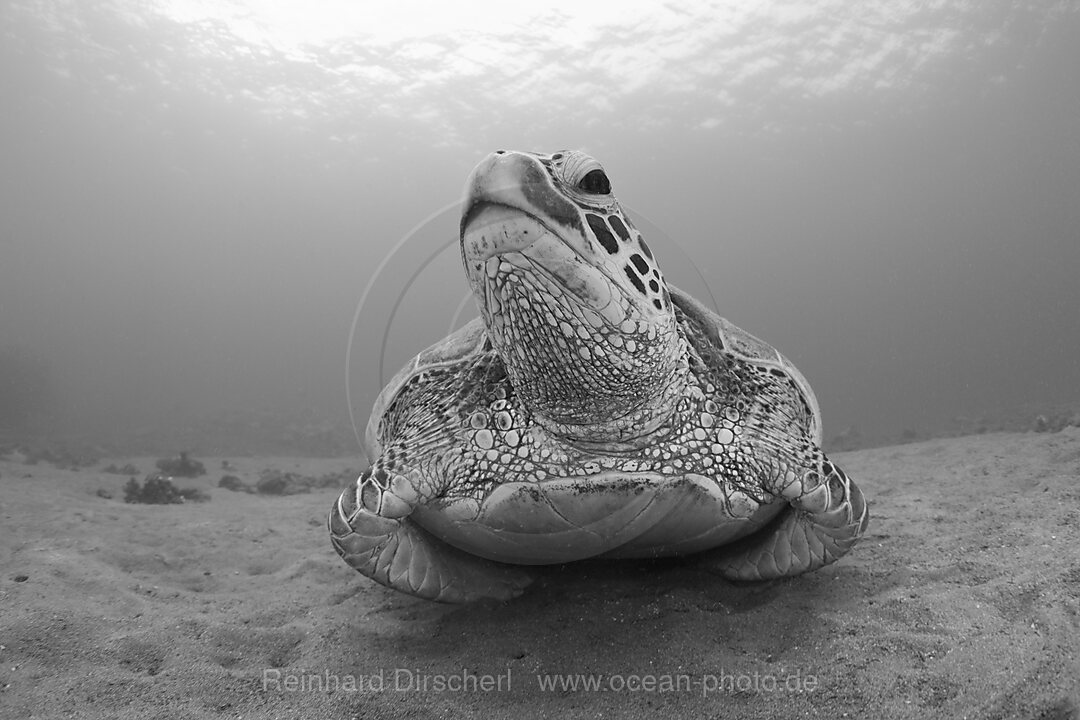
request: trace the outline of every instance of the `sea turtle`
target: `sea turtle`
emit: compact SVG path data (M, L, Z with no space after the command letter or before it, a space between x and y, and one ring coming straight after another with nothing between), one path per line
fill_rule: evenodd
M368 423L364 447L372 463L332 506L328 521L333 546L350 566L378 582L406 593L446 602L517 596L532 579L526 566L597 558L640 558L700 553L705 567L731 579L752 580L794 575L829 564L848 551L868 527L867 505L857 486L822 453L818 402L802 374L782 354L666 283L645 240L619 207L601 164L583 152L534 153L497 151L483 160L468 178L460 228L460 254L482 316L419 354L382 390Z

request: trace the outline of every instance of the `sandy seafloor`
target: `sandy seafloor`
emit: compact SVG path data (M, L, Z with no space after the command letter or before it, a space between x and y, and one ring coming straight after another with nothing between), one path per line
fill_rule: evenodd
M231 492L217 487L221 458L202 458L211 474L177 484L209 490L210 502L160 506L124 504L124 476L0 460L0 718L596 718L1080 718L1080 427L1053 433L990 434L843 453L833 456L865 490L873 512L869 533L852 554L819 573L763 584L733 586L686 560L658 563L586 563L545 569L524 596L511 602L452 607L414 599L383 588L347 568L329 546L324 517L338 490L278 497ZM357 459L231 458L247 482L267 467L316 475L358 465ZM537 677L542 674L595 674L602 690L541 690ZM440 675L453 687L464 674L477 688L435 690ZM144 474L153 470L153 458L114 458L135 463ZM341 687L319 690L315 676ZM484 692L484 675L501 686ZM419 677L427 677L428 690L415 690Z

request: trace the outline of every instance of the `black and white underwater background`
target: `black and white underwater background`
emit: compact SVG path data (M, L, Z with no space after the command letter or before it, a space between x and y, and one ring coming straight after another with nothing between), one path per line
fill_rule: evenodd
M356 453L342 369L347 350L352 407L362 423L381 384L373 357L384 353L387 374L473 313L454 244L457 202L468 170L492 149L584 149L604 163L620 201L656 229L647 236L669 281L718 306L720 314L779 348L807 375L822 405L827 441L855 446L1028 421L1034 412L1080 400L1080 203L1080 44L1080 6L1067 2L905 1L623 3L615 15L603 3L471 3L467 14L441 3L263 2L10 0L0 7L0 370L0 429L129 441L138 436L156 453L184 444L226 452L234 433L293 431L314 452ZM377 281L348 343L357 306L380 261L409 236ZM445 242L451 246L417 274L421 263Z

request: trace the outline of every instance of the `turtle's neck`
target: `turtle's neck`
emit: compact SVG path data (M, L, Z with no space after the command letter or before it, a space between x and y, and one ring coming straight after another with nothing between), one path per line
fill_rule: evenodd
M597 313L571 302L557 302L537 308L535 294L522 294L517 298L512 290L498 298L488 296L484 314L492 344L502 358L519 398L546 432L575 444L628 449L647 445L675 410L687 382L686 344L677 328L674 313L644 318L630 304L623 308L624 319L615 326Z

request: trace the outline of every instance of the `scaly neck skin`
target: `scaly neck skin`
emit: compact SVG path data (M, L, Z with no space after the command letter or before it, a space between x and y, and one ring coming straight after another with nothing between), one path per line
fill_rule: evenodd
M647 445L674 411L687 381L686 345L672 314L643 321L633 307L628 307L626 318L617 329L602 321L597 314L563 297L537 308L536 294L515 290L522 287L517 283L508 283L501 292L488 294L483 313L492 343L501 356L518 396L540 425L552 435L574 444L615 449L630 449Z

